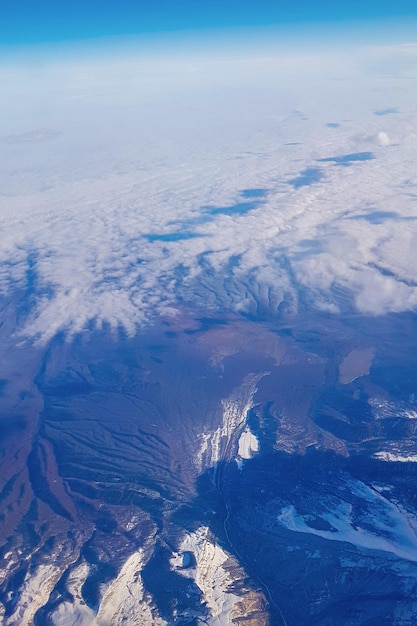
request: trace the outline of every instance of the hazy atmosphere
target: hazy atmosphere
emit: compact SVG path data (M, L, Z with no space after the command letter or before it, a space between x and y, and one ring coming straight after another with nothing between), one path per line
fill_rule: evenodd
M0 517L0 616L6 626L73 626L202 624L411 626L417 620L417 518L414 483L417 469L417 275L417 104L417 11L412 3L351 3L345 8L304 2L289 6L274 1L126 2L117 7L111 2L24 3L1 8L0 43L0 230Z

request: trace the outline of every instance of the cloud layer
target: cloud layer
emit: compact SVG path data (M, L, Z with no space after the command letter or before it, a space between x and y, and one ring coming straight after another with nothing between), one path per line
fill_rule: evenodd
M417 230L415 156L417 136L417 115L409 66L417 54L415 46L351 51L349 63L336 53L258 57L147 60L120 58L116 61L63 61L28 70L23 67L2 67L0 77L9 97L0 106L2 154L1 201L0 287L6 300L18 294L26 313L22 333L45 342L58 331L76 333L91 325L121 327L130 333L158 316L171 316L187 305L209 312L227 311L274 316L283 304L296 311L301 294L312 306L336 312L348 302L359 311L375 315L417 307Z

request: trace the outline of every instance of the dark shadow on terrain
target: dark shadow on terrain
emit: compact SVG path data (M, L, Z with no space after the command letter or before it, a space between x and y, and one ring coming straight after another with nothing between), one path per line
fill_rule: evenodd
M202 600L202 593L198 586L190 579L181 575L170 567L170 560L172 553L162 542L158 541L153 554L143 571L143 579L145 586L157 603L160 615L170 623L196 625L203 622L208 618L209 612ZM174 614L178 617L172 622ZM197 615L200 620L197 622Z

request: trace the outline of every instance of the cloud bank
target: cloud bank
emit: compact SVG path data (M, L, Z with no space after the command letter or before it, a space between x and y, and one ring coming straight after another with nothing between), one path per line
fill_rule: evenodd
M301 297L315 307L335 312L348 305L373 316L417 307L417 233L415 155L417 136L417 114L413 94L414 79L409 70L417 51L414 46L352 50L349 57L321 52L264 56L163 60L132 58L46 63L37 68L1 67L0 78L9 98L0 104L0 133L2 148L1 201L0 288L5 301L18 295L25 313L20 333L44 342L62 330L70 335L92 326L110 325L130 333L159 316L174 316L187 305L211 314L222 312L275 316L283 306L296 312ZM395 115L375 115L375 111L395 111Z

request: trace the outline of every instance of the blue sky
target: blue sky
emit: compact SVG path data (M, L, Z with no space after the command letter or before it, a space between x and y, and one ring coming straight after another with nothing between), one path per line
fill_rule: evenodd
M0 10L0 45L23 45L33 43L69 41L107 36L131 35L185 30L274 25L338 22L357 20L394 19L417 16L416 0L346 0L330 2L326 0L299 0L295 2L280 0L135 0L46 0L3 0Z

